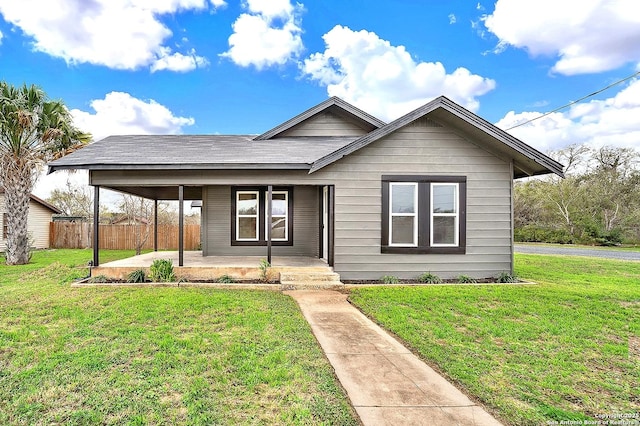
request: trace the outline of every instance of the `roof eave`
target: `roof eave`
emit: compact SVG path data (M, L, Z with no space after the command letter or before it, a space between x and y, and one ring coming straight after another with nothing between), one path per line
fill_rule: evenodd
M240 164L211 163L207 164L159 164L155 165L145 164L90 164L48 165L48 174L61 170L310 170L311 164L307 163L246 163Z
M279 134L287 130L317 114L335 105L351 114L361 120L376 128L383 127L386 123L337 97L332 97L305 111L277 126L262 134L255 137L254 140L265 140L270 139Z
M493 138L503 143L510 148L533 161L546 170L533 170L531 175L554 173L564 178L563 165L523 142L506 132L443 96L441 96L419 108L395 120L390 123L367 134L347 145L317 160L312 164L309 173L313 173L355 151L385 136L419 118L428 115L439 108L481 130Z

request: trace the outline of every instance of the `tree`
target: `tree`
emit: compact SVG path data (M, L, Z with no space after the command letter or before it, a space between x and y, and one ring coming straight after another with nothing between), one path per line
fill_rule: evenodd
M73 184L68 178L64 189L57 188L52 191L50 196L47 201L61 210L65 215L82 217L88 219L93 217L93 196L89 187Z
M550 154L566 166L567 177L563 180L553 175L516 184L514 198L514 224L516 237L523 241L574 242L605 245L618 244L622 242L635 243L640 242L640 185L639 154L636 149L605 146L596 149L578 145L572 145Z
M3 80L0 84L0 183L4 188L7 213L7 224L6 263L10 265L27 264L30 258L27 225L30 194L45 163L65 155L81 147L90 140L90 135L82 132L73 126L72 119L69 112L61 101L51 101L39 87L25 85L17 88Z
M119 207L126 217L131 225L136 226L135 241L134 240L136 255L141 254L141 251L148 239L150 232L150 226L152 222L154 207L152 201L139 197L133 195L123 194L121 203Z

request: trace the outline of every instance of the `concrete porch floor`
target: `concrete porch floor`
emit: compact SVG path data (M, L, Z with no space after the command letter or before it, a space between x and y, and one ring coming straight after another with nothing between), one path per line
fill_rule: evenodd
M214 280L225 274L240 280L256 280L261 278L260 262L267 256L203 256L201 251L184 251L183 266L179 268L178 263L179 252L175 251L157 251L105 263L91 269L91 276L98 276L103 275L109 278L118 279L125 279L130 272L139 269L144 269L148 274L150 265L157 259L171 259L176 274L180 279L203 280ZM271 280L279 280L281 272L319 272L332 270L325 261L317 258L301 256L273 256L269 271Z

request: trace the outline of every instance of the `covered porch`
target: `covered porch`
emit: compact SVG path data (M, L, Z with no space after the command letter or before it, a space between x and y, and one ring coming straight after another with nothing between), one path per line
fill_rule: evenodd
M205 185L158 185L150 184L124 185L118 182L93 182L93 172L91 172L95 203L93 243L94 251L92 276L103 275L120 279L133 269L148 268L155 258L170 258L176 268L183 268L181 277L188 279L211 279L223 275L228 275L242 279L257 279L256 271L261 259L267 260L275 274L279 273L279 268L294 267L333 266L334 216L334 189L333 185L283 184L275 185L242 183L234 185L230 183ZM100 188L109 189L153 200L155 204L155 216L152 221L153 229L154 253L103 265L100 261L98 224ZM178 250L173 252L158 252L157 241L157 205L160 200L178 200ZM201 251L191 252L184 249L184 202L201 200L202 214ZM234 273L219 272L226 267ZM195 268L201 270L196 275Z
M184 251L183 256L184 266L178 264L180 255L178 251L156 251L102 264L91 269L91 276L94 277L102 275L113 279L126 280L128 274L139 269L143 269L148 273L151 265L155 259L170 259L174 265L174 270L178 278L183 280L214 281L225 275L239 281L256 281L262 279L261 262L267 257L253 256L203 256L201 251ZM323 260L318 258L302 256L273 256L267 271L269 280L276 282L287 281L287 277L293 276L299 279L301 274L311 281L317 281L319 276L339 280L338 275L333 273L333 269Z

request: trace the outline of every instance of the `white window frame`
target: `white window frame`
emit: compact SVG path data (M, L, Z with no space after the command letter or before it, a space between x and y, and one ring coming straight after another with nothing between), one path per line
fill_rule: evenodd
M429 205L430 211L430 247L459 247L459 237L460 193L459 182L432 182L430 189L430 201ZM438 213L434 212L434 186L451 186L455 187L455 194L454 198L455 206L455 213ZM434 243L434 217L455 217L454 226L454 243L450 244Z
M418 247L418 228L419 216L418 193L418 182L389 182L389 227L388 231L389 239L388 245L394 247ZM414 213L393 213L393 186L410 186L414 187ZM414 217L413 226L413 243L410 244L406 243L393 243L393 217Z
M275 218L285 218L285 238L271 238L271 241L289 241L289 232L288 234L289 226L289 191L285 190L281 191L272 191L272 201L273 199L273 195L280 194L285 194L285 215L271 215L272 221L274 217ZM265 202L265 230L270 229L271 224L267 223L268 219L268 202ZM265 192L265 196L268 197L268 192ZM265 240L267 239L267 235L265 235Z
M259 241L260 236L259 229L260 196L260 191L245 191L237 190L236 193L236 214L235 212L236 220L236 241ZM246 194L251 194L255 195L256 207L256 213L250 215L244 214L240 214L239 210L240 200L240 195L244 195ZM246 218L244 217L252 218L256 218L255 233L255 238L240 238L240 218Z

